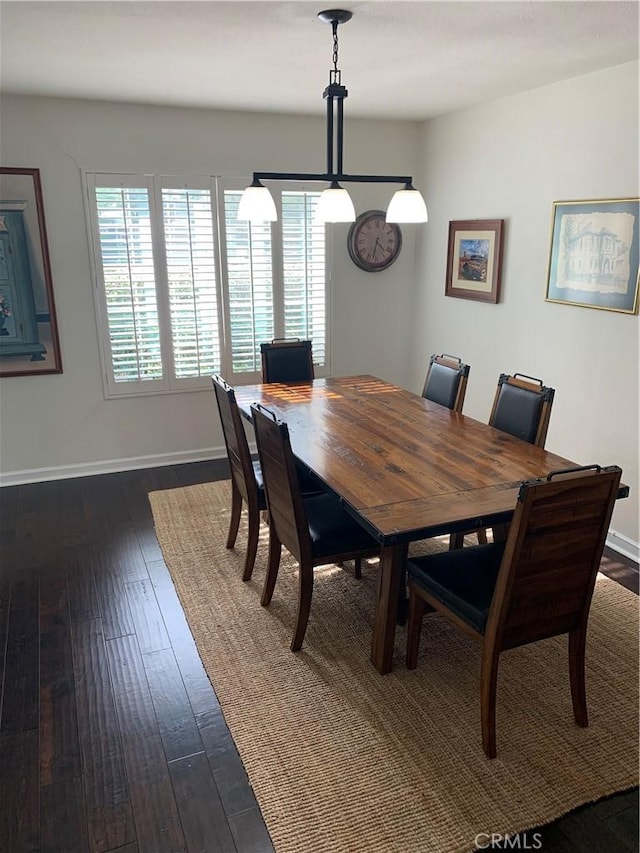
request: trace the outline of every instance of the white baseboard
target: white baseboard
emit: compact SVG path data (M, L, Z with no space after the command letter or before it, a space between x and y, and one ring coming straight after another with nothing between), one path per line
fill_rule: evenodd
M640 564L640 544L634 541L620 533L610 529L607 536L606 545L617 552Z
M0 473L0 486L17 485L95 475L114 472L166 466L226 458L226 449L222 447L211 447L197 450L154 455L105 460L37 469L30 469L5 473Z

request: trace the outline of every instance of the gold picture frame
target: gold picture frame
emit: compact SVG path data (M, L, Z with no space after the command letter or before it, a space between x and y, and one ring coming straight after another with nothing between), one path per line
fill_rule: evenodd
M631 314L638 313L640 234L640 198L619 198L612 199L553 202L552 210L549 260L545 301Z

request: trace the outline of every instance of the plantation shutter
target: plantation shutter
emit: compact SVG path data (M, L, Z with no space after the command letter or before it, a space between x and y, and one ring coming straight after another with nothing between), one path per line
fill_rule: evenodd
M325 226L314 222L314 216L320 192L282 192L282 238L284 325L284 336L312 340L314 364L322 366L326 363L326 275Z
M176 379L191 377L208 376L221 370L221 343L212 202L210 189L192 189L183 187L162 189L162 211L164 227L165 251L174 371Z
M163 377L151 229L149 188L145 186L133 187L96 187L97 224L101 257L105 307L113 376L113 380L117 383L157 380Z
M274 339L274 328L273 273L271 231L270 223L251 223L237 220L237 210L242 191L224 190L224 207L229 327L232 369L233 373L261 372L260 343Z

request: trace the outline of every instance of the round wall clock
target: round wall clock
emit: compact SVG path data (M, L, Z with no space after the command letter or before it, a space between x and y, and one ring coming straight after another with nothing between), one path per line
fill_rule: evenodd
M384 212L380 210L370 210L360 214L350 228L348 235L348 249L350 257L357 266L368 272L375 272L387 269L396 259L400 252L402 244L402 236L399 226L394 223L387 223Z

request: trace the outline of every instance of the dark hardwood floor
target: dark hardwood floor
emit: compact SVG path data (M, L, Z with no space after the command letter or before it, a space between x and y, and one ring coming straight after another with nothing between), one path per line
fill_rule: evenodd
M0 719L0 852L47 851L51 853L163 853L167 851L271 851L271 843L244 770L203 667L157 543L147 492L227 477L226 462L210 462L0 488L0 642L3 690ZM565 853L638 850L638 789L583 807L525 839L530 848ZM608 551L603 559L602 570L638 593L638 567Z

